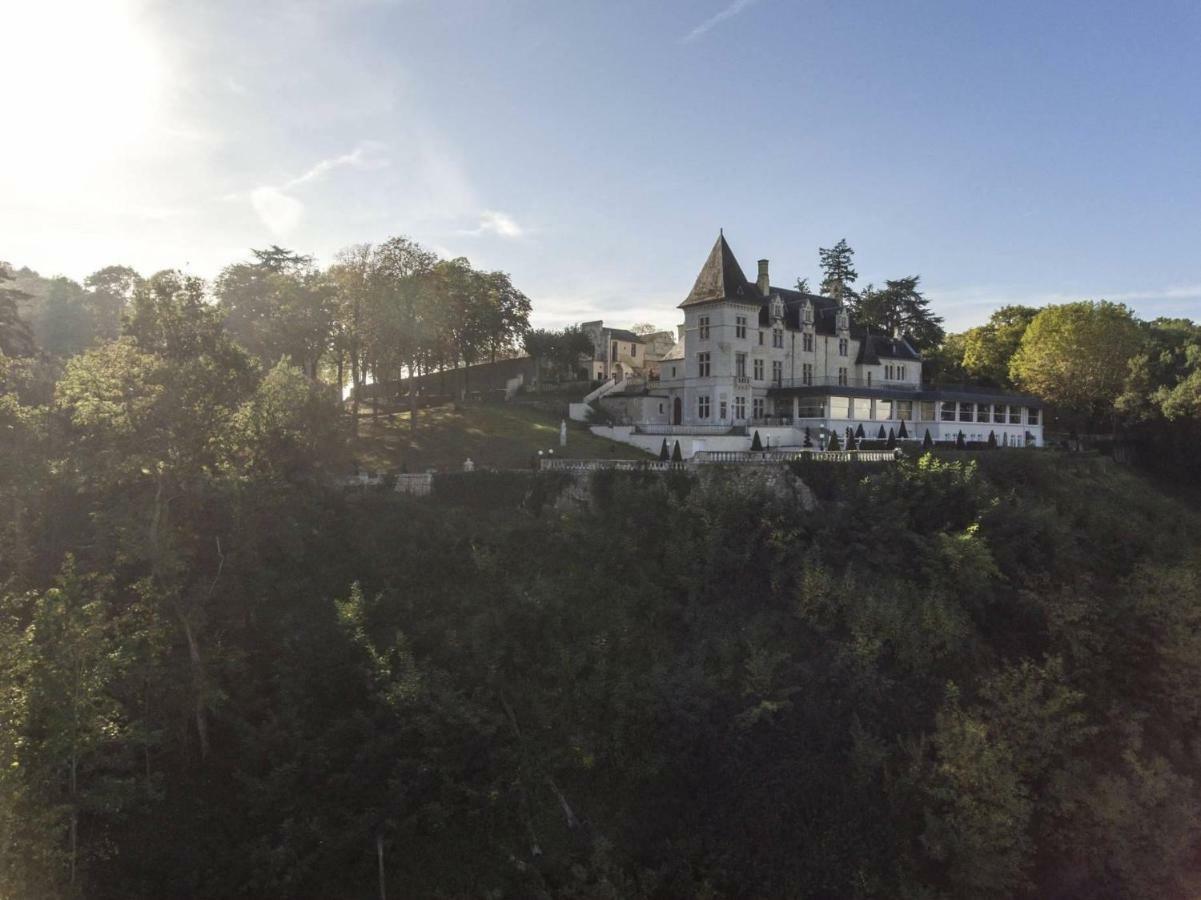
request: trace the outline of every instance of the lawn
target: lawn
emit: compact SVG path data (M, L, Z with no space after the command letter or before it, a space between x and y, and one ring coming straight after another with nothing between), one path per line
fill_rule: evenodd
M568 421L567 447L559 447L559 419L539 408L512 403L461 403L420 410L415 434L410 428L410 417L407 411L380 415L374 422L369 412L360 414L360 436L355 456L360 470L390 472L404 469L412 473L434 468L443 471L460 471L465 459L470 458L477 466L500 468L529 468L538 450L554 450L554 455L567 458L646 459L651 457L637 448L594 436L584 424Z

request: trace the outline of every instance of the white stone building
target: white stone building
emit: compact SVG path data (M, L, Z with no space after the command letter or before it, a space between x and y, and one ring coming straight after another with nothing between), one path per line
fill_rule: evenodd
M748 449L755 430L763 444L781 448L825 445L833 432L844 445L848 430L869 440L888 434L921 442L928 431L934 442L953 442L962 431L965 441L987 442L991 433L1000 446L1042 446L1042 403L1035 398L981 388L952 388L923 385L921 356L902 335L874 334L854 322L836 299L770 286L768 260L759 260L757 282L749 283L724 237L720 235L689 294L679 306L685 315L676 344L658 361L659 379L635 390L612 392L601 402L627 424L612 430L612 436L654 450L666 435L680 439L684 455L703 449Z

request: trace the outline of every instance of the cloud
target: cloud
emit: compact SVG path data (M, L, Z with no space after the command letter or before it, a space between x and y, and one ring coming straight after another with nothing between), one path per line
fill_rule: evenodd
M299 223L303 215L304 205L298 200L271 186L261 186L250 192L250 201L255 211L272 232L282 236L293 230Z
M342 168L365 170L378 169L388 165L388 160L377 156L383 145L373 141L363 141L348 153L319 161L302 174L285 182L282 187L262 185L249 192L249 200L254 210L271 231L282 236L293 230L303 217L305 205L288 191L319 181L335 170ZM239 194L228 195L225 199L239 199Z
M722 22L737 15L754 4L758 0L734 0L728 6L699 24L681 38L681 43L688 43L702 36Z
M478 236L489 234L508 239L517 239L525 236L527 232L513 217L504 212L492 210L484 210L480 214L477 228L460 230L459 234L466 236Z
M525 233L524 229L509 215L500 211L485 210L481 215L479 229L482 232L492 233L504 238L521 238Z
M286 183L285 189L293 188L303 184L321 179L330 172L345 167L361 170L372 170L382 168L388 165L388 161L375 155L384 145L374 141L365 141L359 143L351 152L335 157L319 161L303 174Z

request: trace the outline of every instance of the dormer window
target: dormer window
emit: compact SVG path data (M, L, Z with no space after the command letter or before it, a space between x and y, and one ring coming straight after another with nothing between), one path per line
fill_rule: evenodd
M778 321L782 319L784 315L784 305L782 300L778 295L773 298L771 305L771 318Z
M843 334L849 331L849 316L845 309L840 309L837 314L836 319L836 328L839 334Z
M812 303L807 299L802 309L802 324L806 327L812 327L814 320L814 312Z

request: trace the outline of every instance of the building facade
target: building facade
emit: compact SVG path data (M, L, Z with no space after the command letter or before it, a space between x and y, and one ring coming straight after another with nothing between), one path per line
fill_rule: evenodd
M1043 406L1036 398L977 388L945 389L922 384L922 357L903 335L874 334L855 323L837 299L771 286L768 260L759 260L756 283L749 282L724 237L719 237L687 297L679 306L685 316L676 343L659 358L654 404L647 405L646 421L631 423L649 433L747 434L751 428L769 430L775 446L823 446L832 432L843 442L847 430L870 439L889 434L921 441L927 432L935 442L954 441L962 431L966 441L988 441L990 434L1000 446L1042 446Z

